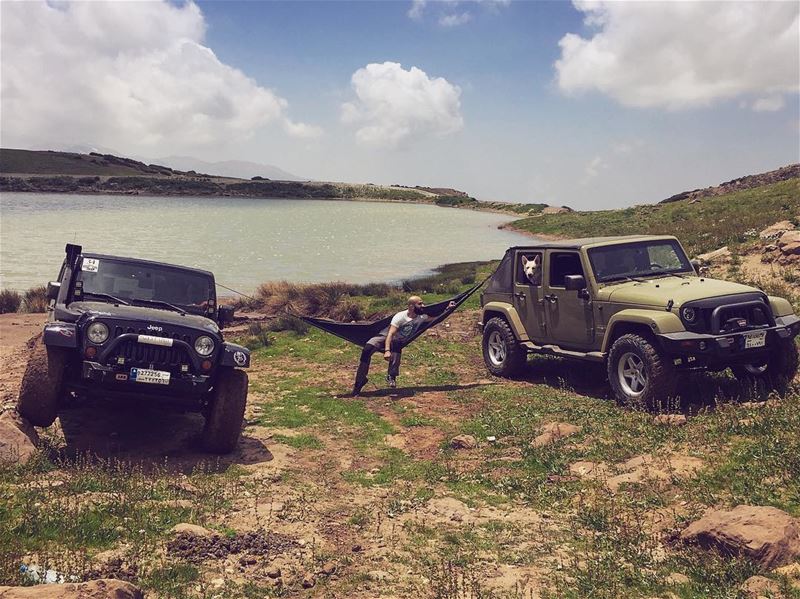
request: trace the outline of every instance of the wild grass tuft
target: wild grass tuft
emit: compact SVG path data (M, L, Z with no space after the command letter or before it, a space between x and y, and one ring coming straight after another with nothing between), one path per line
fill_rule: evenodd
M0 293L0 313L12 313L18 311L22 302L22 297L19 292L12 290L2 290Z

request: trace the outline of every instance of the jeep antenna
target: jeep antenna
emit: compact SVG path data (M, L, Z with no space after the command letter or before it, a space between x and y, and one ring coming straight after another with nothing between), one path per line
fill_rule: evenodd
M250 299L254 301L259 301L256 298L221 284L215 281L215 283L217 286L240 295L246 298Z

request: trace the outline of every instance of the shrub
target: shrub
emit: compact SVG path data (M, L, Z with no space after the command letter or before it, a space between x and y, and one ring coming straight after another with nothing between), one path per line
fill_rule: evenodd
M270 346L271 341L267 333L270 331L269 327L265 326L260 321L248 324L247 335L243 342L244 346L251 350L253 350Z
M302 320L290 315L283 315L271 320L266 326L266 330L273 332L290 331L302 336L308 333L310 327Z
M347 297L335 305L330 312L330 317L335 320L346 322L357 321L365 319L362 306L348 297Z
M22 302L22 298L19 292L11 290L2 290L0 293L0 313L4 313L17 312Z
M41 313L45 312L49 302L47 298L47 288L44 286L39 286L30 289L25 292L22 299L22 311L30 313Z

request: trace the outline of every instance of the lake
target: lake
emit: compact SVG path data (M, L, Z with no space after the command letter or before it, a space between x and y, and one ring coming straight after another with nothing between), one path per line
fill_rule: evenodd
M504 215L413 204L308 200L5 193L0 195L0 287L22 290L54 279L63 260L65 243L78 243L88 251L143 258L213 270L218 283L249 293L266 280L309 282L340 280L358 283L399 280L426 273L440 264L501 258L506 248L525 242L527 237L497 228L513 218Z

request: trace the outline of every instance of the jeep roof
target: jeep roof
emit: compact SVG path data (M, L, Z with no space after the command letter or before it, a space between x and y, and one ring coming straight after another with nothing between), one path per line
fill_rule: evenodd
M165 267L178 269L191 272L213 278L214 276L212 272L202 269L163 262L123 256L103 254L88 252L82 252L80 256L91 258L118 260L137 263L149 266Z
M626 236L612 236L581 238L558 240L543 240L539 242L524 245L512 246L508 250L516 250L520 249L524 250L551 249L578 249L601 245L651 240L668 239L675 239L675 237L670 235L630 235Z

